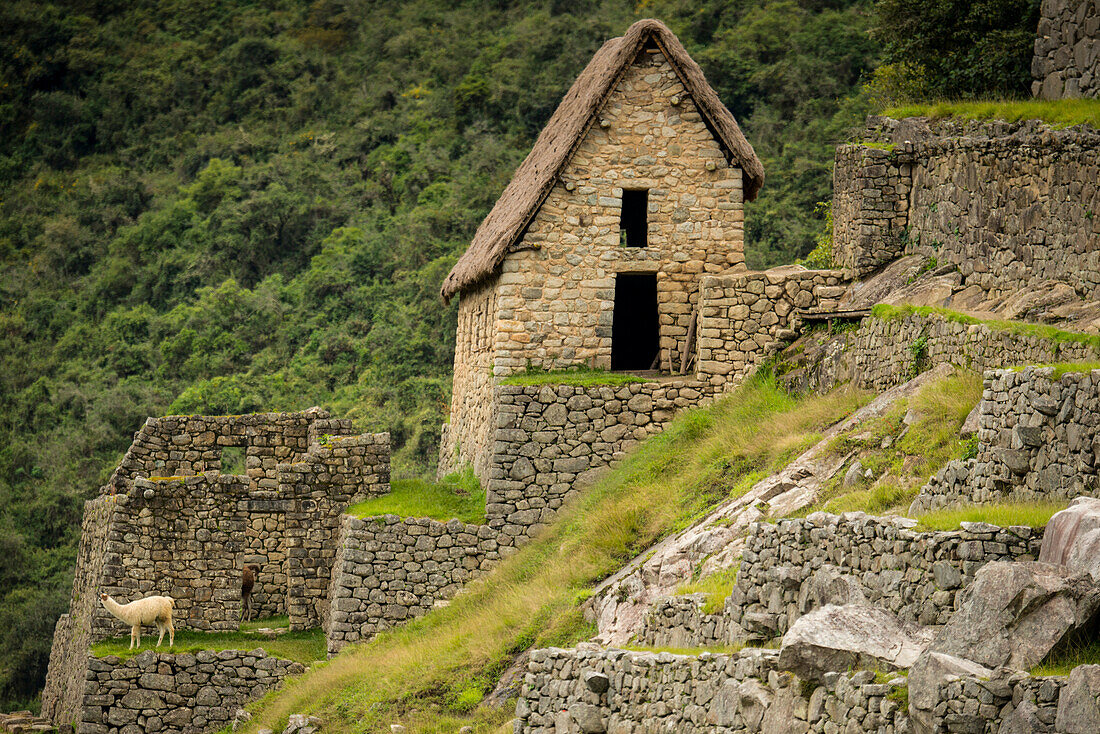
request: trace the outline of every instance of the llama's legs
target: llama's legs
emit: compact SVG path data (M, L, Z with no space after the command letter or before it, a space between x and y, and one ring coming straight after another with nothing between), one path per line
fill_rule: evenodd
M157 644L156 642L156 647L159 647L161 645L166 629L163 623L158 620L157 622L157 626L159 634Z
M140 625L136 625L132 627L131 638L131 649L135 648L140 649L141 629Z
M167 625L169 633L170 641L169 646L174 648L174 627L173 622L170 617L167 621Z

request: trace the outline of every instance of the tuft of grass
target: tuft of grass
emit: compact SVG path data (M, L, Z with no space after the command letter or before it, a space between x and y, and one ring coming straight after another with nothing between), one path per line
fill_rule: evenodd
M901 401L882 417L839 436L831 442L828 450L836 456L842 456L854 451L865 468L869 468L878 480L869 487L862 478L853 486L846 488L842 484L847 469L841 471L825 486L815 506L797 514L807 514L818 509L833 513L860 511L876 514L891 511L904 513L927 479L950 460L963 457L973 450L971 442L960 438L959 431L966 417L981 398L982 384L980 376L970 371L961 370L925 386L909 401ZM914 422L906 429L904 419L907 413L912 413ZM881 448L885 438L894 438L888 448Z
M944 101L895 107L885 110L882 115L896 119L911 117L928 117L933 119L954 118L969 120L1001 120L1011 122L1034 119L1043 121L1053 127L1060 128L1084 123L1100 130L1100 99L1086 99L1044 100L1032 99L1027 100L959 101Z
M484 524L486 520L485 508L486 496L471 468L467 467L462 472L449 475L439 482L416 478L391 480L391 493L356 503L347 510L348 514L362 518L390 514L406 517L430 518L442 521L457 519L470 524Z
M1002 527L1013 526L1025 526L1035 528L1045 527L1052 515L1068 506L1068 501L1056 502L1001 503L951 508L932 512L919 516L916 529L924 531L958 529L962 522L983 522Z
M1069 675L1073 668L1083 665L1091 665L1100 664L1100 640L1095 639L1094 631L1083 631L1071 635L1056 646L1039 665L1031 669L1030 674L1034 676L1064 676Z
M698 593L706 594L706 599L702 609L705 614L711 615L720 613L724 606L725 600L732 592L735 585L739 568L735 568L720 570L701 578L681 584L676 591L677 595L686 595Z
M322 716L327 732L387 732L392 721L406 721L413 709L425 718L422 729L447 717L478 717L485 707L458 710L459 701L469 703L472 688L487 692L516 655L532 646L587 634L577 607L594 584L728 495L748 471L770 471L788 459L790 448L805 443L805 436L839 420L868 400L867 393L842 391L826 396L791 398L766 374L712 405L683 414L563 506L553 524L487 574L469 584L448 605L345 651L300 678L287 682L281 691L259 703L246 731L281 730L290 713L307 713ZM439 706L437 715L424 713Z
M1030 365L1053 368L1049 378L1056 381L1066 374L1090 372L1096 370L1100 370L1100 362L1067 362L1042 365ZM1013 369L1020 370L1024 369L1023 365Z
M91 654L97 657L116 656L125 660L149 649L176 654L193 653L205 650L242 650L246 651L262 648L271 656L308 664L327 658L327 648L323 630L318 628L310 630L287 632L272 639L242 632L215 632L211 633L189 630L178 630L175 635L175 645L169 648L166 643L159 648L155 648L155 634L151 645L148 636L144 635L142 648L129 651L130 640L129 635L102 641L92 646Z
M550 371L531 370L506 377L501 380L501 384L508 385L536 386L541 385L566 385L583 387L609 385L614 386L651 381L637 375L587 368L570 368L570 369Z
M877 304L872 309L872 317L884 320L899 320L913 314L924 316L937 316L949 321L970 325L982 324L994 331L1002 331L1022 336L1044 339L1056 343L1078 343L1100 350L1100 335L1078 333L1061 330L1047 325L1005 320L981 319L945 308L924 306Z

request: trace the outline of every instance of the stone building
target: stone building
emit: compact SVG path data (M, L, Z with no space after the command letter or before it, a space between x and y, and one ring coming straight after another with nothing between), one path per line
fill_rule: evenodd
M640 20L624 36L607 41L577 79L442 286L443 299L460 298L450 427L445 428L442 465L469 462L483 475L490 447L493 379L530 368L553 370L577 365L614 370L661 370L680 366L697 309L701 278L744 267L743 202L754 199L763 181L763 167L735 121L674 34L657 20Z

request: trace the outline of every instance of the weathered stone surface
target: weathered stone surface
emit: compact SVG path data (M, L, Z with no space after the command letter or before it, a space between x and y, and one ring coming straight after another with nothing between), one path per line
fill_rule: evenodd
M1082 665L1071 670L1068 680L1059 697L1055 727L1060 734L1094 734L1100 731L1100 665Z
M934 731L933 722L934 709L939 702L940 686L954 677L961 676L992 677L993 670L968 660L944 653L929 651L920 656L911 667L908 677L909 701L909 713L917 734L930 734Z
M936 636L930 649L935 652L956 656L990 667L1004 666L1025 670L1039 664L1053 647L1069 632L1083 628L1092 622L1100 606L1100 590L1088 575L1071 573L1063 567L1037 562L1002 563L988 563L979 570L963 604Z
M1054 514L1047 525L1038 560L1044 562L1063 565L1067 564L1079 539L1089 532L1100 529L1100 499L1080 497L1074 500L1070 507Z
M779 667L807 680L823 681L825 673L846 671L855 668L870 668L893 670L908 668L932 641L932 632L900 621L893 615L881 609L865 605L824 606L798 619L784 635L779 660Z
M866 605L867 601L862 585L852 574L844 573L838 566L826 565L813 574L809 581L801 585L798 606L803 615L815 609L831 605L839 606L852 605Z

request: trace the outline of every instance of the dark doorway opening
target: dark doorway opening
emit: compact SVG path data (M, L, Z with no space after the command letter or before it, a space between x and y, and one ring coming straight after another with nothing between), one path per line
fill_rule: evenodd
M616 277L614 311L613 316L611 370L646 370L654 368L659 346L659 333L656 273L619 273Z
M622 244L628 247L647 247L647 224L648 190L630 190L623 190L620 226Z

